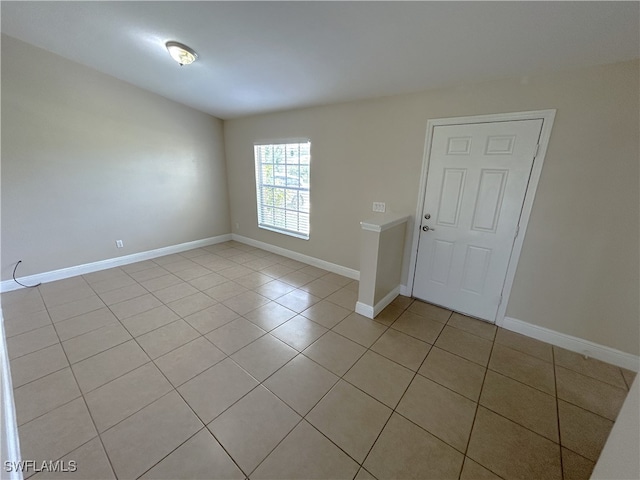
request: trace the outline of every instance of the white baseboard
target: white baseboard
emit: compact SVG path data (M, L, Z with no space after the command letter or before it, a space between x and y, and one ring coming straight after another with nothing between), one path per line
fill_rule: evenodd
M372 319L375 317L374 312L374 307L372 306L358 301L356 304L355 308L355 312L361 315Z
M31 285L39 283L45 283L116 267L151 259L171 254L225 242L231 240L231 234L225 234L219 236L198 240L152 250L104 260L23 277L18 278L19 282ZM6 292L23 288L11 279L0 282L0 292Z
M408 286L406 285L400 285L400 289L399 294L403 296L411 297L412 296L412 292Z
M385 308L399 295L402 286L397 286L390 292L381 300L373 306L357 301L355 311L359 314L372 319L374 318Z
M232 234L232 239L241 243L258 248L289 258L338 274L355 280L359 280L360 272L356 270L303 254L283 248L236 234Z
M498 321L497 325L504 328L551 344L596 359L630 370L638 372L640 367L640 357L632 354L627 353L583 339L535 325L510 317L505 317L502 321Z
M0 414L2 417L0 433L0 456L3 460L3 465L1 466L0 478L14 480L22 479L22 472L14 470L6 473L4 462L18 462L21 458L20 453L18 429L16 419L11 375L4 328L4 321L0 307L0 384L1 393L0 402Z

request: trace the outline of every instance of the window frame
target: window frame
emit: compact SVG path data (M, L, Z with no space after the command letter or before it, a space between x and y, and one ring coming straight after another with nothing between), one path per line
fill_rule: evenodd
M310 217L310 178L312 151L311 139L305 137L299 138L273 139L254 142L254 162L256 193L256 211L258 228L304 240L309 240L311 232ZM268 146L285 146L285 159L283 164L285 168L285 185L279 185L275 183L269 184L264 182L262 167L265 163L262 160L262 156L258 154L259 149ZM299 154L297 166L308 166L306 188L302 187L302 180L300 170L298 168L297 181L297 187L286 185L289 178L287 166L286 147L293 144L308 144L309 152L309 163L301 164ZM275 222L269 223L263 216L263 209L271 207L275 210L283 210L285 217L287 212L295 212L298 217L298 225L302 214L307 216L307 232L289 229L275 225ZM265 187L270 188L276 188L283 189L285 195L284 206L269 205L263 201L262 191ZM304 211L298 203L296 208L289 208L286 199L287 191L305 192L309 207ZM276 165L275 161L271 161L270 165ZM274 171L274 180L276 176ZM298 202L300 197L298 193Z

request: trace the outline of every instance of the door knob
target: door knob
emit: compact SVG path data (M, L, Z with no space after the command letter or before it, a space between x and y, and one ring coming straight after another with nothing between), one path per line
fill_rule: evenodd
M424 232L431 231L429 230L433 231L436 229L430 228L431 227L424 225L426 226L422 226L422 229Z

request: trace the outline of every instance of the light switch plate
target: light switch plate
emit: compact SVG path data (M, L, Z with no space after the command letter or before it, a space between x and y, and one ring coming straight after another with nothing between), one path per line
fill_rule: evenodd
M384 213L386 210L386 206L384 202L373 202L373 211L375 212L379 212Z

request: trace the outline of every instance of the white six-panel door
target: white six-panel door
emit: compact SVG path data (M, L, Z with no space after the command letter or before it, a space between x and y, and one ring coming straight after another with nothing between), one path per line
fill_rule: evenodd
M427 181L416 260L413 296L491 322L495 321L523 204L540 135L543 121L536 119L472 124L435 126L431 143Z

